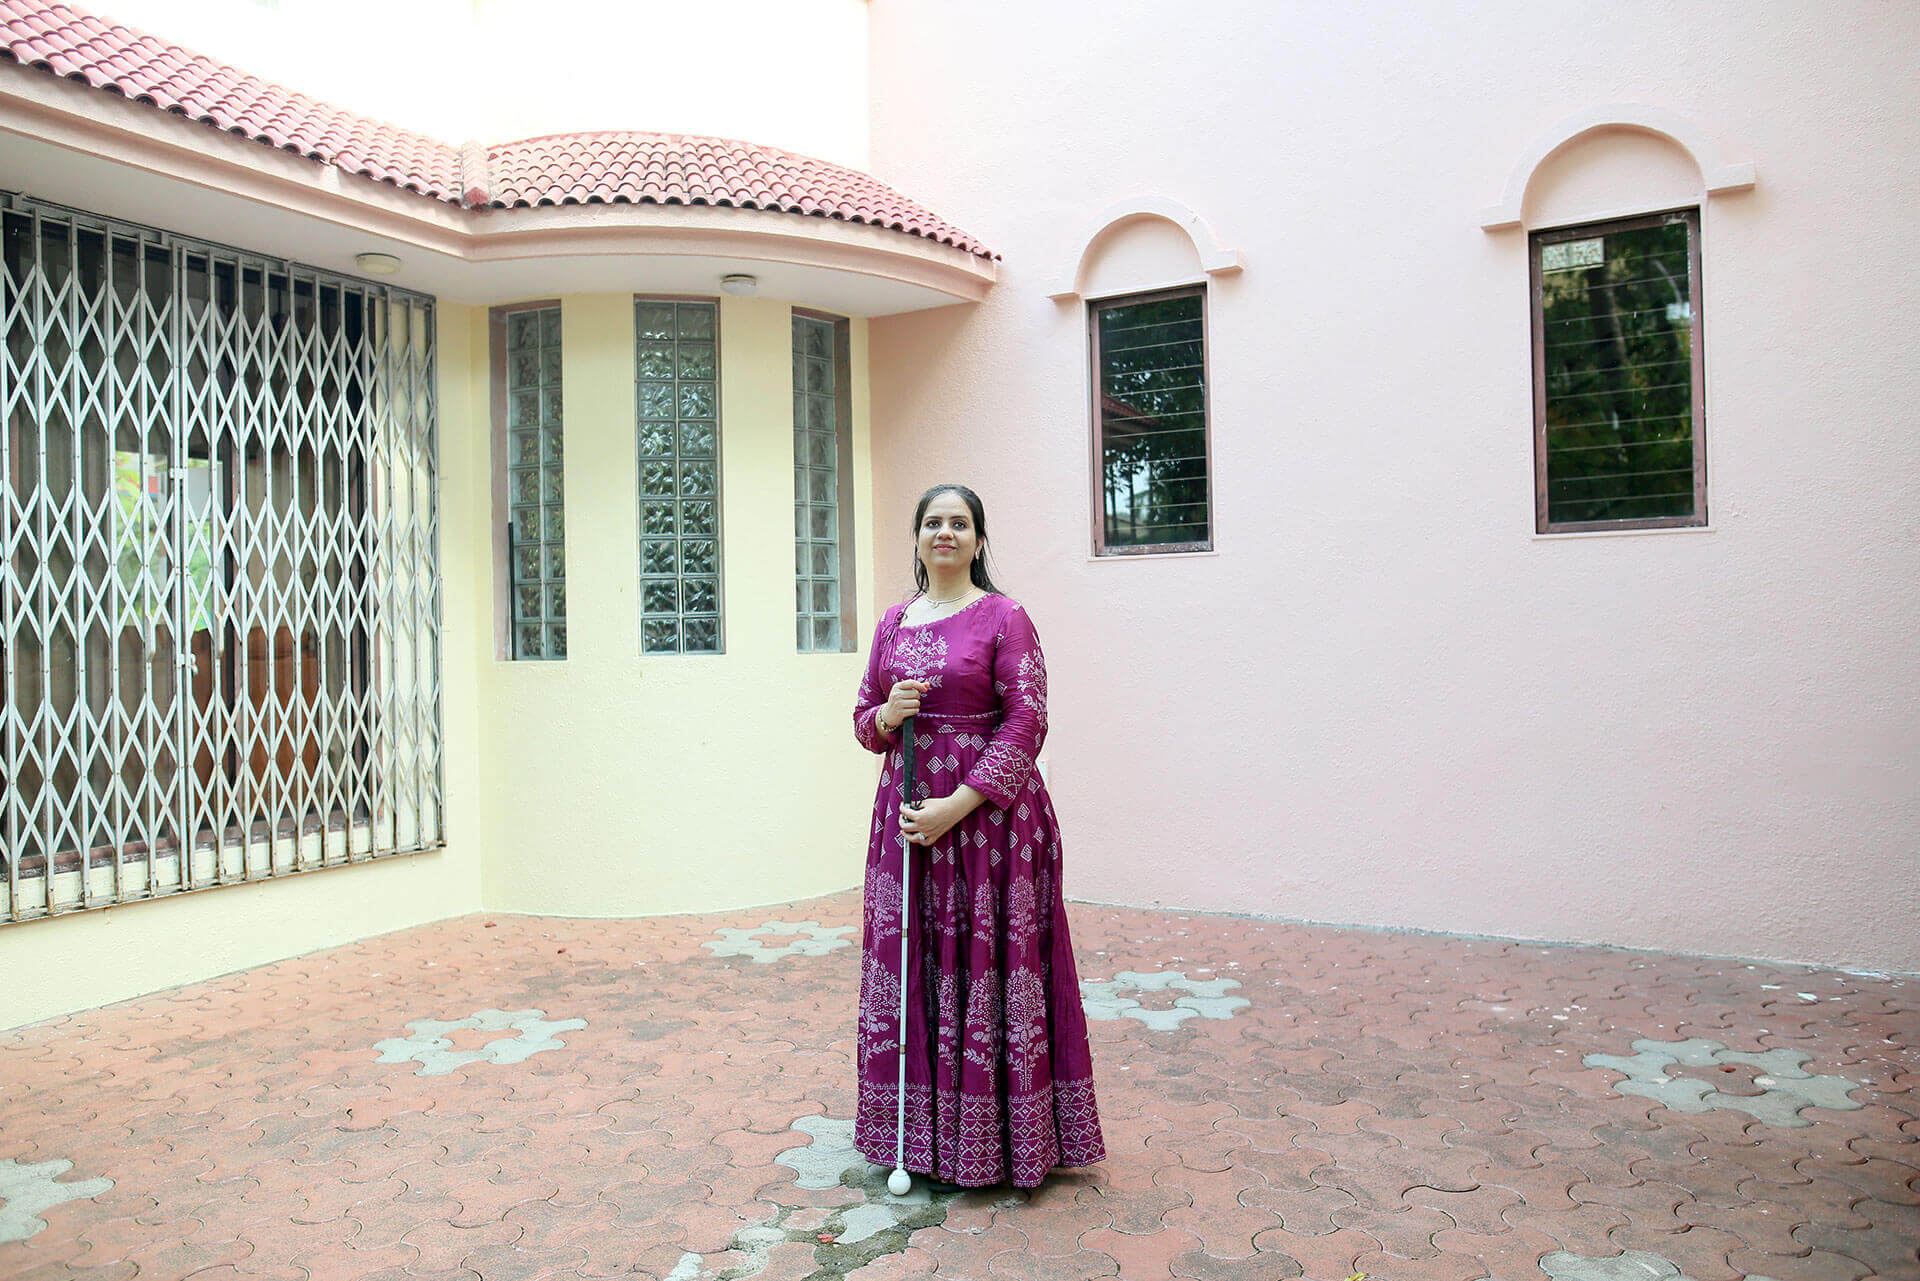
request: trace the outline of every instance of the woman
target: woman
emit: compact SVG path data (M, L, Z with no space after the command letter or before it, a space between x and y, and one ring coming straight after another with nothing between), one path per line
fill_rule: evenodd
M1104 1160L1085 1023L1061 890L1061 848L1053 807L1034 763L1046 732L1046 674L1037 635L1022 606L998 592L986 571L984 514L978 495L959 485L939 485L921 497L914 517L917 595L889 609L878 626L853 716L860 744L884 756L866 865L855 1145L871 1162L892 1167L896 1154L902 859L911 858L913 924L909 932L905 1168L948 1186L1038 1185L1049 1170ZM900 726L914 716L917 809L901 807Z

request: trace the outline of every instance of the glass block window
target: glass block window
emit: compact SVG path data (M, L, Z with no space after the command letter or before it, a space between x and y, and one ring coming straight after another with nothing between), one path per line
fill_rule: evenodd
M850 444L850 404L847 385L848 337L846 322L798 313L793 318L793 363L796 567L796 639L798 652L843 652L852 627L841 568L849 536L847 513L840 499Z
M1703 381L1700 354L1698 211L1687 211L1536 233L1531 238L1535 388L1536 524L1538 532L1700 525L1706 522L1705 462L1701 420Z
M724 645L720 548L717 304L710 301L640 299L636 300L636 414L640 523L639 568L642 653L721 653Z
M1094 303L1092 312L1098 502L1095 530L1095 554L1211 550L1210 471L1203 290L1194 289Z
M565 584L564 449L561 373L561 309L552 306L514 311L507 315L504 359L506 367L508 533L511 657L520 660L558 660L567 657Z

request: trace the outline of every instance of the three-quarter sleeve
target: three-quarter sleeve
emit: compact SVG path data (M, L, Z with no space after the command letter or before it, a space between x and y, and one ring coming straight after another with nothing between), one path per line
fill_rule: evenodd
M1001 701L1002 719L989 744L963 780L1000 809L1010 808L1027 782L1047 733L1047 681L1045 664L1037 632L1025 610L1015 603L1008 611L996 644L994 663L994 687Z
M856 739L866 750L881 755L888 751L891 740L876 729L875 719L887 701L888 691L882 672L883 653L893 632L894 610L889 610L877 624L862 682L860 686L853 715L853 726Z

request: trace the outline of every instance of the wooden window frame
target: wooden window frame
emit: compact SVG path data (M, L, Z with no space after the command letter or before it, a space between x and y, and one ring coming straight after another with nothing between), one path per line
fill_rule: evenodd
M839 577L841 644L838 653L858 652L856 558L854 554L853 470L851 320L846 316L799 306L790 308L793 315L832 324L834 333L836 441L839 474L836 485L838 513ZM829 653L833 650L810 649L802 653Z
M1532 231L1529 235L1530 315L1534 437L1536 534L1696 528L1708 526L1704 359L1704 305L1702 295L1701 219L1699 206L1684 206L1657 212ZM1691 308L1690 364L1694 507L1692 515L1591 521L1555 522L1549 521L1542 251L1545 245L1667 224L1679 217L1688 227L1689 300Z
M1091 424L1090 520L1093 554L1096 558L1212 552L1216 550L1215 492L1212 445L1210 310L1207 285L1202 283L1088 299L1086 316L1090 375L1089 405ZM1203 435L1205 460L1207 536L1205 540L1109 547L1105 538L1103 480L1104 472L1101 405L1102 389L1098 317L1101 310L1118 306L1141 304L1189 296L1200 297Z
M508 412L507 327L509 316L522 312L546 310L563 306L559 298L552 298L493 306L488 311L491 460L492 533L495 640L495 660L502 662L528 661L514 658L512 641L512 578L508 527L510 522ZM565 317L562 313L562 340L564 352ZM543 659L534 661L566 661Z

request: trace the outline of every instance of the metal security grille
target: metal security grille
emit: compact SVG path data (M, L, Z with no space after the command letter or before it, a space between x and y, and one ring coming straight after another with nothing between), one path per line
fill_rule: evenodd
M561 309L556 306L510 312L506 318L506 351L509 522L507 530L511 579L513 658L563 660L566 656L564 445L561 364Z
M1210 550L1211 546L1210 455L1206 383L1204 291L1186 290L1097 303L1091 309L1100 512L1095 548L1099 554Z
M844 456L845 323L797 313L792 320L793 340L796 569L796 639L798 652L841 651L846 634L843 621L841 469Z
M1537 532L1703 525L1707 520L1704 440L1698 211L1691 210L1537 233L1531 237L1533 303Z
M720 560L717 306L709 301L639 299L635 302L637 451L639 476L641 629L643 653L721 653L724 647Z
M0 863L5 865L0 921L15 921L417 851L443 843L432 299L16 197L0 196L0 332L0 660L7 696L0 724Z

